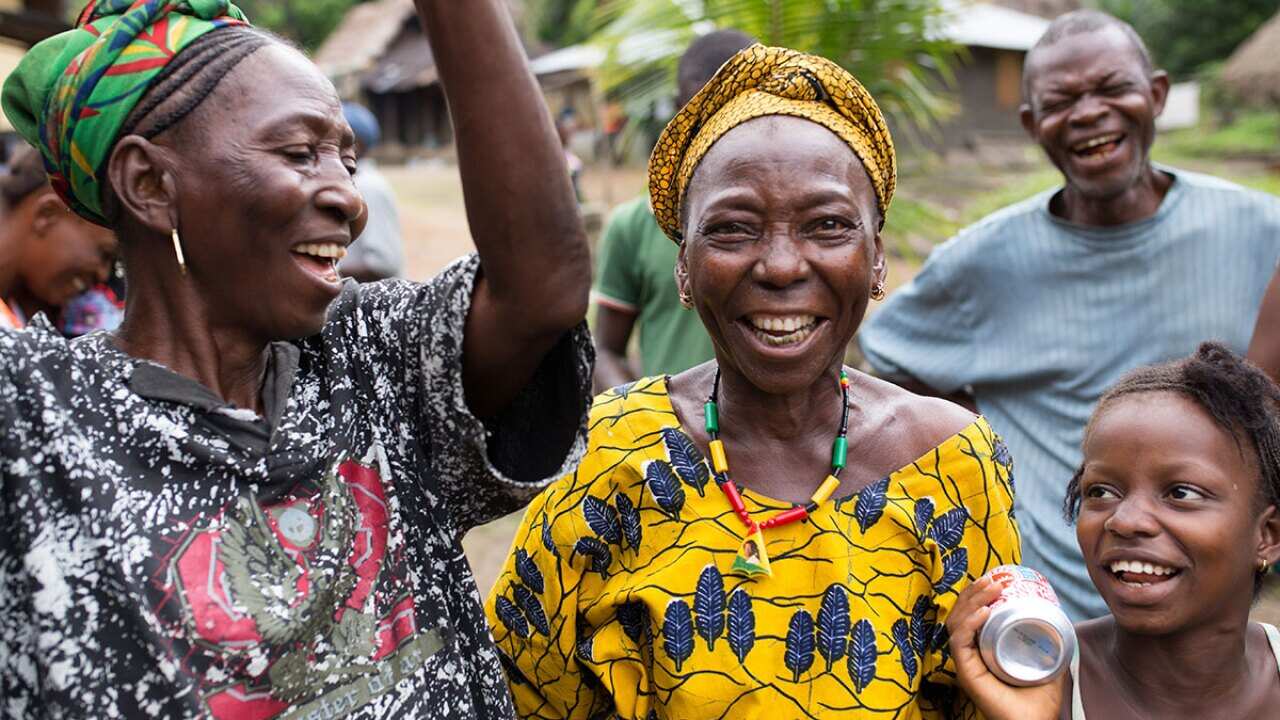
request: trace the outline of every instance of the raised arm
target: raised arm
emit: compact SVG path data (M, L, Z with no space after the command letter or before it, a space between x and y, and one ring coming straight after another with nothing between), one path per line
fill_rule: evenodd
M473 295L464 344L464 384L470 408L481 417L496 415L530 382L543 357L567 331L582 321L587 310L591 270L585 234L559 142L503 0L415 0L435 57L452 118L469 225L484 268Z

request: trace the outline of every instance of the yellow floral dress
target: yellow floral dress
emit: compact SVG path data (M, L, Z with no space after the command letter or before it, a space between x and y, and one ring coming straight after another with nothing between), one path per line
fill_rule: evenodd
M554 483L529 506L510 557L486 607L520 715L533 718L606 718L645 719L874 717L897 718L972 717L977 713L956 689L943 624L959 590L991 567L1020 560L1019 537L1012 511L1013 490L1009 452L981 418L914 462L855 494L824 504L807 521L769 530L765 537L773 576L751 578L730 571L742 541L742 528L699 451L678 424L664 378L647 378L599 396L592 410L588 453L577 471ZM751 515L764 518L791 505L741 490Z

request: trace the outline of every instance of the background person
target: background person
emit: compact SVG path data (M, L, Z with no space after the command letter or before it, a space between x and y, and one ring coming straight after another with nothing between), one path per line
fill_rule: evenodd
M16 325L23 326L38 313L44 313L57 327L62 328L63 307L109 279L118 250L117 238L111 231L88 222L70 211L49 185L39 153L27 147L20 150L0 182L0 195L6 208L0 223L0 244L15 250L10 266L11 278L3 294Z
M678 251L657 225L646 193L618 207L608 222L601 241L596 284L593 295L597 310L594 331L597 354L595 389L599 392L634 380L638 377L677 373L713 358L712 342L698 317L682 304L673 273ZM717 30L695 39L682 56L677 67L678 107L683 107L729 58L752 43L750 36L735 30ZM641 370L635 370L628 356L629 341L638 325Z
M1280 559L1280 390L1265 375L1219 344L1205 344L1191 357L1178 362L1142 368L1126 376L1101 399L1086 429L1082 465L1068 487L1066 503L1088 570L1111 614L1076 625L1080 649L1064 682L1038 688L1011 688L987 671L976 651L976 636L1000 590L985 578L963 591L948 622L960 682L990 720L1149 718L1271 718L1280 704L1280 630L1248 619L1267 567ZM1067 701L1057 710L1065 685Z
M360 282L370 282L403 276L405 259L400 222L393 189L378 169L376 160L368 154L380 143L380 127L376 118L366 107L355 103L347 102L342 105L343 114L355 134L357 163L354 181L368 209L368 221L362 233L347 249L347 255L339 261L339 272Z
M588 452L579 468L550 487L529 508L486 607L522 717L717 718L812 717L964 717L969 703L956 693L939 626L970 576L1019 557L1007 452L985 421L946 401L920 397L842 366L844 353L872 298L882 293L887 268L879 233L896 184L895 155L887 127L873 99L849 73L826 59L756 44L733 57L666 127L650 162L650 193L660 227L679 245L680 284L714 341L716 359L676 375L645 378L597 397L592 413Z
M1066 185L999 211L968 228L933 252L920 273L869 320L860 338L865 356L878 373L923 391L947 395L969 392L1020 461L1017 506L1026 563L1044 573L1057 591L1068 614L1076 621L1106 614L1069 527L1062 523L1059 510L1067 483L1078 464L1084 427L1096 400L1130 368L1186 355L1205 340L1218 339L1238 353L1246 350L1264 290L1280 256L1280 201L1214 178L1151 164L1150 152L1170 81L1153 67L1143 45L1130 26L1097 11L1078 11L1057 18L1026 58L1023 125L1063 175Z
M338 715L347 718L509 719L513 709L459 538L470 528L520 507L581 454L592 353L585 328L590 268L586 241L552 125L502 0L418 0L417 5L453 116L467 210L477 251L424 284L397 281L362 285L340 280L335 262L364 226L366 209L354 184L355 140L331 82L299 51L249 26L240 10L224 1L166 3L100 0L87 8L74 29L34 46L3 87L4 112L24 138L41 144L55 186L82 217L117 228L130 279L125 321L118 331L67 341L40 324L0 340L0 692L5 716L220 718Z

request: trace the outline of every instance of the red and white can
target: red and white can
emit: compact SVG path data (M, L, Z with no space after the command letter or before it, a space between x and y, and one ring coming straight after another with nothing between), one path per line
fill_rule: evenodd
M1050 584L1039 572L1020 565L1003 565L987 573L996 581L1006 583L999 599L991 604L992 612L979 634L979 647L982 658L992 673L1011 685L1028 686L1048 683L1067 669L1076 650L1076 638L1072 624L1062 609Z

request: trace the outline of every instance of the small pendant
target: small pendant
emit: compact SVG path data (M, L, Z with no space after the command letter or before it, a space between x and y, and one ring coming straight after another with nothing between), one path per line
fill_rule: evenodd
M749 577L760 575L772 577L770 564L762 530L758 526L753 524L742 544L738 553L731 567L732 572Z

